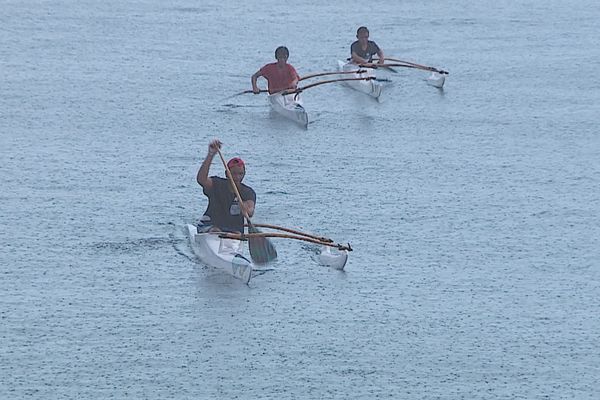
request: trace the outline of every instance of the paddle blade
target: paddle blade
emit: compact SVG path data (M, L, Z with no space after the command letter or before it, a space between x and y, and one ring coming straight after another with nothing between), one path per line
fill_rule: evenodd
M252 260L255 264L260 265L268 263L274 261L277 257L277 253L275 248L268 238L260 238L249 238L248 242L249 244L249 249ZM259 233L261 232L252 225L249 225L248 229L248 233Z

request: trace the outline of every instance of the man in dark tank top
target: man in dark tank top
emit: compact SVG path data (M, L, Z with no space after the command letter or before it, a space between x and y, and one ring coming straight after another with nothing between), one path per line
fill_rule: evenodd
M366 27L362 26L358 28L356 36L358 40L351 44L351 61L357 64L367 64L373 62L373 56L378 55L378 64L382 64L385 62L383 50L373 41L368 40L369 38L369 31Z

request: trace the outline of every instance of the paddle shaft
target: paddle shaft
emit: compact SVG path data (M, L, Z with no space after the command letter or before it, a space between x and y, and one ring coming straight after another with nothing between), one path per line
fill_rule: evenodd
M253 93L254 93L254 91L250 89L251 90L246 90L241 92L237 94L236 95L246 94ZM259 93L265 93L269 91L266 89L261 89L260 88Z
M242 210L243 214L247 221L250 226L252 225L250 218L246 212L244 207L243 206L243 201L234 180L230 170L220 150L217 147L217 151L225 168L228 178L236 196L240 205L240 207Z
M250 255L253 261L258 264L264 264L272 261L277 258L277 253L274 247L267 238L255 236L249 239L249 247ZM249 233L259 232L253 225L249 216L245 209L242 198L236 185L230 170L219 148L217 146L217 151L225 168L228 179L233 189L239 203L243 215L247 222ZM243 227L240 235L243 236Z

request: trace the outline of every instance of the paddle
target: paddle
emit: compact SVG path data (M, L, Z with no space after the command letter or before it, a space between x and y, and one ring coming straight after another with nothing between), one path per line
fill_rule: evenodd
M366 72L366 70L358 70L356 71L344 71L328 72L316 73L308 75L305 76L300 78L299 81L300 81L316 77L330 75L353 74L358 74Z
M362 78L343 78L330 80L322 81L307 85L303 87L295 89L292 89L281 92L281 94L286 95L290 94L299 93L309 88L315 87L321 85L330 83L346 81L371 80L375 79L375 77L374 77L366 77Z
M244 94L253 93L253 90L246 90L242 91L226 97L221 100L222 101L228 100L233 98ZM258 92L260 93L264 93L269 91L265 89L262 89Z
M259 237L252 237L248 239L250 255L254 263L259 264L257 265L265 264L274 260L277 258L277 253L275 248L271 242L267 238L258 236ZM242 205L243 201L234 180L230 170L220 150L217 147L217 151L225 168L228 179L232 187L240 205ZM248 225L248 232L252 234L261 233L254 226L246 212L244 210L244 216Z
M229 98L237 96L244 94L254 93L253 90L249 89L250 90L245 90L235 94L227 98ZM259 93L265 93L269 91L265 89L261 89L260 88Z

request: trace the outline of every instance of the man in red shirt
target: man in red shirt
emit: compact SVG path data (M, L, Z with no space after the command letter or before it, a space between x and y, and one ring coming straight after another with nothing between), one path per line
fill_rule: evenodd
M276 93L288 89L295 89L299 80L299 76L293 66L287 63L289 52L287 48L282 45L275 50L275 56L277 62L266 64L251 77L253 91L256 95L261 92L257 85L257 81L258 77L263 76L268 82L268 90L270 94Z

